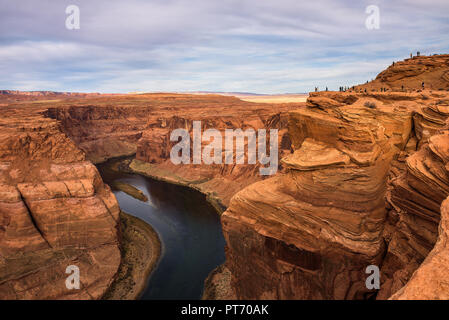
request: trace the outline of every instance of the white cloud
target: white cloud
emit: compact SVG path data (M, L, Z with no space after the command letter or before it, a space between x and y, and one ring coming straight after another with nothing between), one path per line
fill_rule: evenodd
M441 53L449 50L449 23L445 15L449 10L449 2L437 0L423 2L415 0L392 1L382 0L376 1L381 10L381 29L374 32L365 28L365 8L371 1L339 1L323 0L309 1L287 0L226 0L220 1L198 0L130 0L126 1L110 0L85 1L73 0L81 8L81 30L72 31L65 28L65 2L46 0L39 1L23 0L19 2L0 0L0 73L9 76L0 78L0 88L64 90L118 92L137 91L178 91L197 90L274 92L300 92L311 90L316 86L333 88L360 83L372 78L395 59L406 58L410 52L419 50L423 53Z

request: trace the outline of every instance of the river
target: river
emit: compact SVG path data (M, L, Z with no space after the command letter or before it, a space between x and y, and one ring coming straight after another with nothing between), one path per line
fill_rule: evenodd
M205 196L199 192L185 187L170 184L134 174L112 171L109 166L113 163L110 161L97 166L105 183L110 185L123 211L139 218L150 224L159 235L162 245L162 252L157 266L150 276L147 286L141 297L143 299L201 299L205 279L212 270L225 261L224 247L225 243L222 232L219 216L215 210L206 200ZM140 201L121 191L117 190L112 187L114 181L120 181L131 185L142 191L148 198L147 202Z

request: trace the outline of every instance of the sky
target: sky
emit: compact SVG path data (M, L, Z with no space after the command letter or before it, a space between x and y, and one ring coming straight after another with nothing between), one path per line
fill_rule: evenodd
M344 0L125 0L0 0L0 89L117 93L141 91L148 92L180 92L195 91L275 93L297 93L313 91L314 87L336 89L340 86L352 86L372 79L393 62L407 58L411 52L419 51L423 54L449 53L449 0ZM368 29L366 8L372 4L379 8L379 29ZM79 29L68 29L66 7L76 5L79 9Z

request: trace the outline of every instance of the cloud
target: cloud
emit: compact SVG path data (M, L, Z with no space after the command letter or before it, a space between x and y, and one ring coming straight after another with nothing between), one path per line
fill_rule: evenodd
M449 3L445 0L418 1L414 0L393 1L379 0L375 3L380 9L380 30L365 29L366 8L372 1L339 1L323 0L309 1L287 0L225 0L219 1L197 0L112 0L80 1L22 0L17 2L0 0L0 72L5 76L0 78L0 88L31 90L96 91L105 92L152 91L243 91L273 93L282 92L307 92L317 86L335 89L340 86L362 83L372 78L394 60L406 58L412 50L430 54L449 52L449 22L446 16L449 11ZM71 4L79 5L81 14L81 30L67 30L65 26L65 8Z

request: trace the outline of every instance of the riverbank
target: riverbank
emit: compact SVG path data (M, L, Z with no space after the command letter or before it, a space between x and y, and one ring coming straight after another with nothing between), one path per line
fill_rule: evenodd
M156 266L159 260L161 253L161 242L156 232L150 225L138 218L123 212L120 213L121 231L121 253L122 257L120 266L115 279L102 299L113 300L129 300L138 299L145 288L147 284L149 276Z
M232 275L228 268L223 264L214 269L207 277L204 282L204 292L203 290L202 300L236 300L237 298L235 292L232 287L231 283L231 279Z

